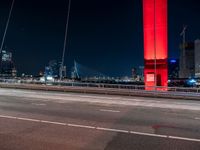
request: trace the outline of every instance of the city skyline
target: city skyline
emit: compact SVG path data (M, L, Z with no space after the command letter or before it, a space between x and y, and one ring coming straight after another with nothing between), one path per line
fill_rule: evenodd
M77 0L77 1L72 0L71 11L69 25L69 35L65 57L65 61L68 71L73 64L74 59L86 66L94 69L111 76L122 76L131 74L131 68L143 65L143 41L142 18L142 1L138 0L127 0L122 2L118 1L109 1L103 0L94 2L90 0L84 1ZM16 1L15 4L9 26L4 46L12 51L17 70L21 73L38 74L47 65L49 61L54 59L61 60L63 46L66 18L67 20L67 14L68 0L63 0L59 1L60 3L45 1L41 2L37 0L22 1ZM186 35L188 40L191 41L200 38L200 21L196 18L198 18L200 2L193 0L174 1L169 0L169 24L169 57L179 58L179 45L182 40L180 34L185 23L188 27ZM0 38L2 41L2 38L10 6L12 1L4 0L0 2L1 11L0 20Z

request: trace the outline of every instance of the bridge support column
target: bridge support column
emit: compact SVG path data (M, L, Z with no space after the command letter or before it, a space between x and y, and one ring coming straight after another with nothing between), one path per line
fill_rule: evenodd
M168 67L167 63L168 55L168 35L167 14L167 0L143 0L143 18L144 40L144 74L145 86L146 90L166 90L167 88L168 76Z

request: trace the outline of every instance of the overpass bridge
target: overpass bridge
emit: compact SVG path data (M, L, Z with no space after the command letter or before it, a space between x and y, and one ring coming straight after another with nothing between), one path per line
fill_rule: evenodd
M22 86L29 86L30 89L36 88L37 90L10 89L4 88L0 88L0 144L1 150L26 150L35 149L42 150L46 149L51 150L64 150L68 149L73 150L75 149L80 150L84 149L91 150L131 150L135 149L140 150L173 150L182 149L199 150L200 144L200 105L199 101L193 100L174 99L166 98L144 97L116 95L109 95L82 93L66 93L55 91L40 91L38 85L19 85ZM43 85L46 90L50 87L59 89L64 87L52 86ZM69 87L73 89L78 87ZM6 84L6 86L11 85L12 84ZM28 87L23 87L27 89ZM81 88L86 89L86 87Z

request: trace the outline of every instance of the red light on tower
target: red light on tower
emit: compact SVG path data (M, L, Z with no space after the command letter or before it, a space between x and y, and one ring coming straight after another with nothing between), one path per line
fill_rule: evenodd
M144 72L145 86L147 90L152 90L156 88L152 87L153 86L161 86L166 88L158 88L156 89L161 90L166 89L167 85L168 77L168 70L167 63L168 53L168 44L167 17L167 0L143 0L143 18L144 40L144 61L145 65Z

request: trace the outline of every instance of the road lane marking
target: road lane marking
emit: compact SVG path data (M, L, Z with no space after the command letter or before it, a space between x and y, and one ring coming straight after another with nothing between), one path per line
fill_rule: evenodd
M20 120L33 122L40 122L40 120L34 119L24 118L20 117L16 117L17 120Z
M126 130L115 129L109 128L96 127L97 130L110 131L115 132L128 133L130 132Z
M138 135L154 137L158 137L162 138L171 139L181 140L185 141L200 142L200 139L187 138L183 137L172 136L166 135L162 135L150 133L145 133L141 132L131 131L119 129L110 128L100 127L91 126L76 124L72 124L68 123L58 122L43 120L28 118L19 117L3 115L0 115L0 118L11 119L24 121L35 122L51 124L56 125L72 127L83 128L87 129L91 129L105 131L111 132L122 133Z
M39 122L51 124L58 125L66 126L68 124L59 122L48 121L42 120Z
M168 137L171 139L182 140L186 141L199 142L200 142L200 139L194 139L181 137L171 136Z
M13 119L17 119L17 117L9 116L4 115L0 115L0 119L1 118Z
M115 110L104 109L100 109L99 111L106 112L119 113L121 111Z
M82 125L74 124L66 124L70 127L77 127L82 128L95 129L95 127L91 126Z
M156 137L168 138L168 136L166 135L161 135L148 133L144 133L132 131L129 132L132 134L139 135L143 135L147 136Z
M68 102L65 101L58 101L55 103L58 103L63 104Z
M200 118L198 117L193 118L196 120L200 120Z
M47 104L41 103L30 103L33 105L41 106L45 106Z

